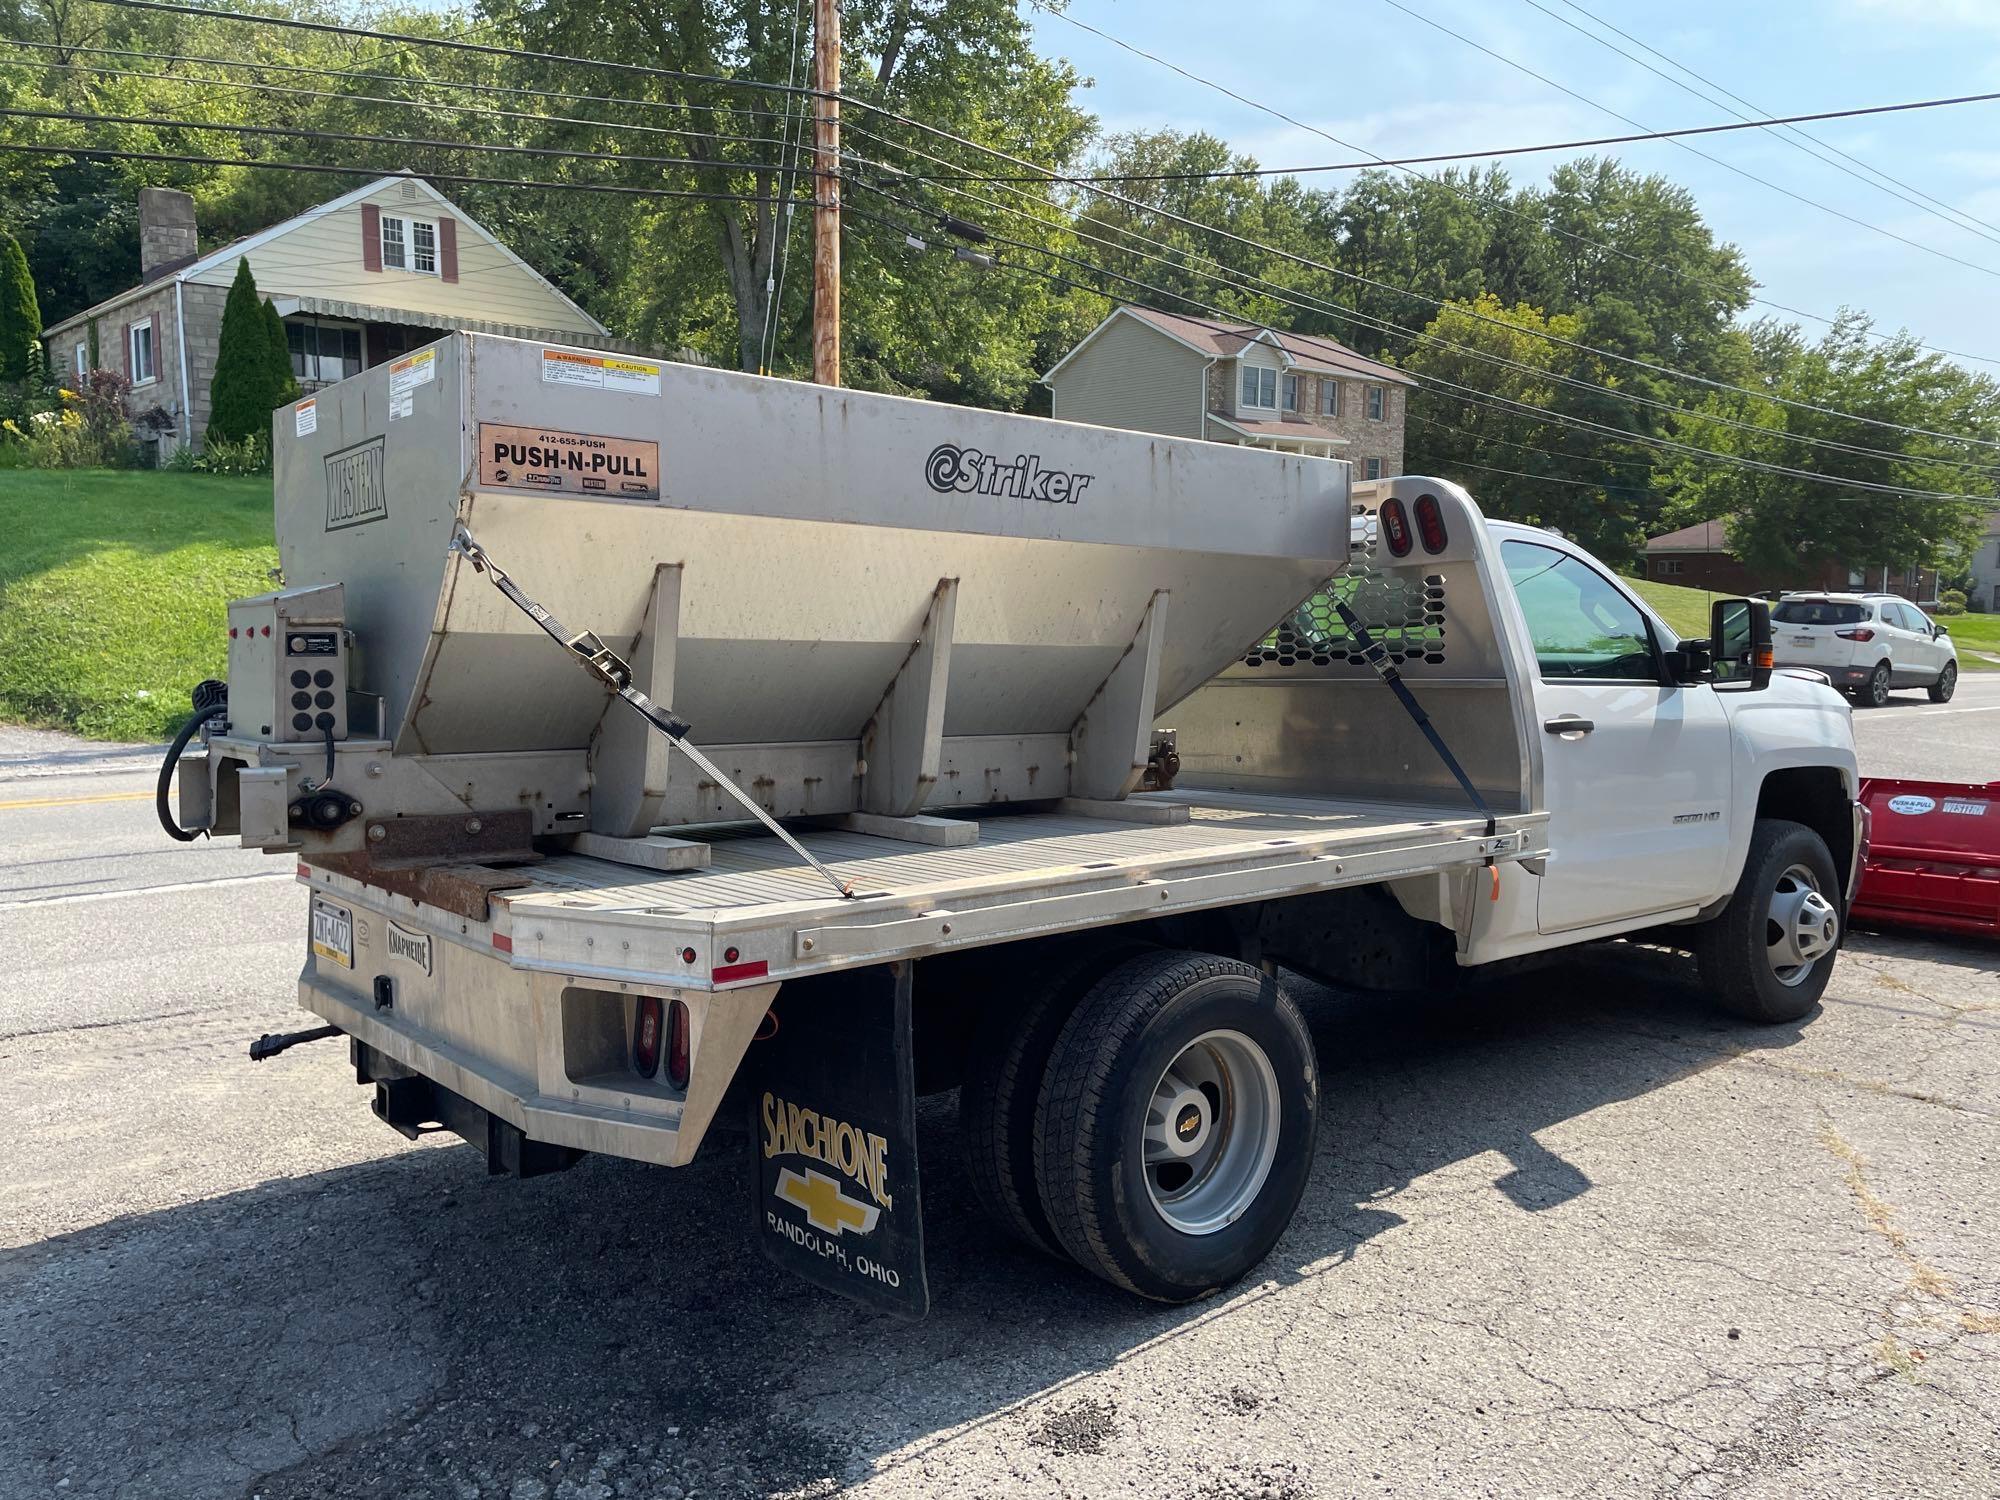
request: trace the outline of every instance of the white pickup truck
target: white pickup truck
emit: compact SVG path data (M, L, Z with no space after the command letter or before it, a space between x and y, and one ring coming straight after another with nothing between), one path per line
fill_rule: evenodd
M1714 1001L1753 1022L1807 1017L1828 980L1865 839L1848 705L1819 675L1773 671L1764 605L1717 602L1710 641L1682 641L1607 567L1556 534L1486 520L1459 486L1419 475L1350 486L1347 465L627 361L618 394L581 385L595 355L461 335L428 351L430 374L373 370L278 415L278 526L288 588L231 606L231 679L180 762L180 823L295 857L313 907L300 1002L327 1024L262 1046L339 1033L386 1123L461 1133L498 1173L556 1170L592 1151L680 1166L727 1111L751 1129L758 1241L769 1258L836 1290L917 1316L927 1308L914 1101L958 1088L967 1174L1006 1231L1147 1298L1190 1300L1245 1274L1287 1227L1313 1164L1319 1071L1286 977L1421 993L1496 961L1627 935L1693 950Z

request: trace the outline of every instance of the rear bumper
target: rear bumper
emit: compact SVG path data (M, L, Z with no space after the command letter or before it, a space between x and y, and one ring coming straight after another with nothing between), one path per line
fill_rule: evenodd
M1788 660L1781 657L1775 663L1776 668L1812 671L1825 675L1836 687L1857 686L1868 681L1873 666L1851 664L1839 665L1816 661Z

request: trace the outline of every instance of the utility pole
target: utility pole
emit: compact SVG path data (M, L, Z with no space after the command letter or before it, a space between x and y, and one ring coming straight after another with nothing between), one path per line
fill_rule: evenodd
M839 104L841 51L838 0L813 0L815 146L814 197L813 376L816 383L838 386L840 382L840 145Z

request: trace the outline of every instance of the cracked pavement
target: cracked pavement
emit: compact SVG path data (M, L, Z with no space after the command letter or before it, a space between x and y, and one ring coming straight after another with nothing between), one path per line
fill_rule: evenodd
M720 1145L678 1173L603 1160L527 1184L485 1178L479 1156L445 1136L410 1144L377 1123L333 1045L248 1064L248 1039L292 1026L304 896L259 857L225 849L165 850L141 798L0 811L0 1141L0 1496L301 1497L1081 1496L1969 1496L2000 1494L2000 946L1863 934L1842 958L1822 1010L1801 1026L1749 1028L1712 1015L1685 959L1609 946L1444 1002L1385 1001L1299 987L1325 1070L1320 1156L1297 1220L1262 1270L1228 1294L1178 1310L1145 1304L988 1233L957 1170L953 1099L926 1100L920 1113L934 1314L909 1326L827 1297L766 1266L752 1247L740 1146ZM102 797L147 786L121 762L60 762L25 786L0 756L0 799Z

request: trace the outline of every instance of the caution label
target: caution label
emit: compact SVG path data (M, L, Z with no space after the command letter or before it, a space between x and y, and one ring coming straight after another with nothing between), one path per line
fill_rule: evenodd
M418 386L430 383L435 377L436 349L424 349L392 362L389 367L389 389L392 397L412 391Z
M543 348L541 363L541 378L544 383L592 388L627 394L659 395L661 366L657 363L620 356L588 354L572 350Z
M657 442L484 422L478 426L479 476L481 486L533 490L561 494L631 500L660 499L659 451Z

